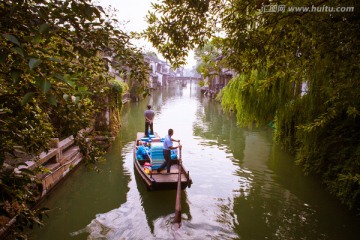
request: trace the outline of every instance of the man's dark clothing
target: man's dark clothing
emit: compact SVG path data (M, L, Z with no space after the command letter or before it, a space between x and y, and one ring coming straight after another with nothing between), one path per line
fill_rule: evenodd
M163 153L165 161L159 168L160 170L165 168L166 165L167 173L170 173L171 161L171 150L165 150L164 148Z
M153 111L149 109L147 110L146 110L144 114L145 118L145 129L144 133L148 138L149 136L148 130L150 126L150 134L152 135L154 134L153 129L153 120L155 115L154 111ZM152 121L149 121L150 120Z
M149 133L148 130L150 126L150 133L151 135L155 134L153 132L153 123L151 123L147 121L145 121L145 134L148 138L149 137Z

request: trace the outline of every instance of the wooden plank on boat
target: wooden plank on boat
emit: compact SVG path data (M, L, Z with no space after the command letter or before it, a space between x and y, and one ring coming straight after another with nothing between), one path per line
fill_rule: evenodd
M161 174L153 175L152 178L157 182L172 182L176 183L178 180L178 175L177 173L174 173L170 174ZM183 173L182 176L182 177L186 177Z

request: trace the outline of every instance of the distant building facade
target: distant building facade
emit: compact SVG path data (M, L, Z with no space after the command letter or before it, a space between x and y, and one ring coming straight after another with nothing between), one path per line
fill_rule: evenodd
M146 55L144 55L145 62L149 64L149 68L150 72L149 77L149 87L153 89L162 88L160 87L168 85L169 81L168 80L173 77L175 77L177 73L175 73L175 72L167 62L161 60L154 56Z

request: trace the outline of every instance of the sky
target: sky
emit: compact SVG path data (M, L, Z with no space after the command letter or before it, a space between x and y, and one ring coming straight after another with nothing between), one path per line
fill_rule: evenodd
M98 0L99 4L103 7L105 11L111 6L111 8L116 9L116 14L118 21L123 22L127 22L124 29L128 32L133 31L139 32L144 30L147 28L147 24L145 20L146 15L149 10L151 10L151 2L157 2L154 0ZM144 47L146 51L153 51L157 52L156 50L152 45L152 44L144 40L145 41L133 41L134 44L140 47ZM189 68L196 64L193 52L190 52L189 56L187 59L188 64L184 67ZM159 53L158 55L160 59L164 60Z

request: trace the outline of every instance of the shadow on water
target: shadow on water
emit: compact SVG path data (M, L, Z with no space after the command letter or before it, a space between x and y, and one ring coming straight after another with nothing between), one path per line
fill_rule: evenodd
M140 178L136 172L135 177L140 196L140 200L146 216L146 219L151 230L151 233L154 234L154 223L159 219L169 216L171 216L171 221L173 220L175 209L176 194L176 190L168 190L152 191L148 191ZM181 194L182 221L190 221L191 217L189 207L187 200L187 195L186 190L183 190Z
M237 224L234 229L241 239L285 239L289 240L306 239L329 239L333 240L342 239L358 239L357 230L360 225L360 219L356 217L354 213L350 212L325 190L319 178L312 176L305 176L299 166L294 165L294 157L285 153L275 144L269 144L268 135L265 131L255 133L246 131L244 145L244 160L238 163L242 170L246 168L246 172L238 171L237 175L250 179L251 184L247 191L240 191L234 198L234 210L237 214Z

